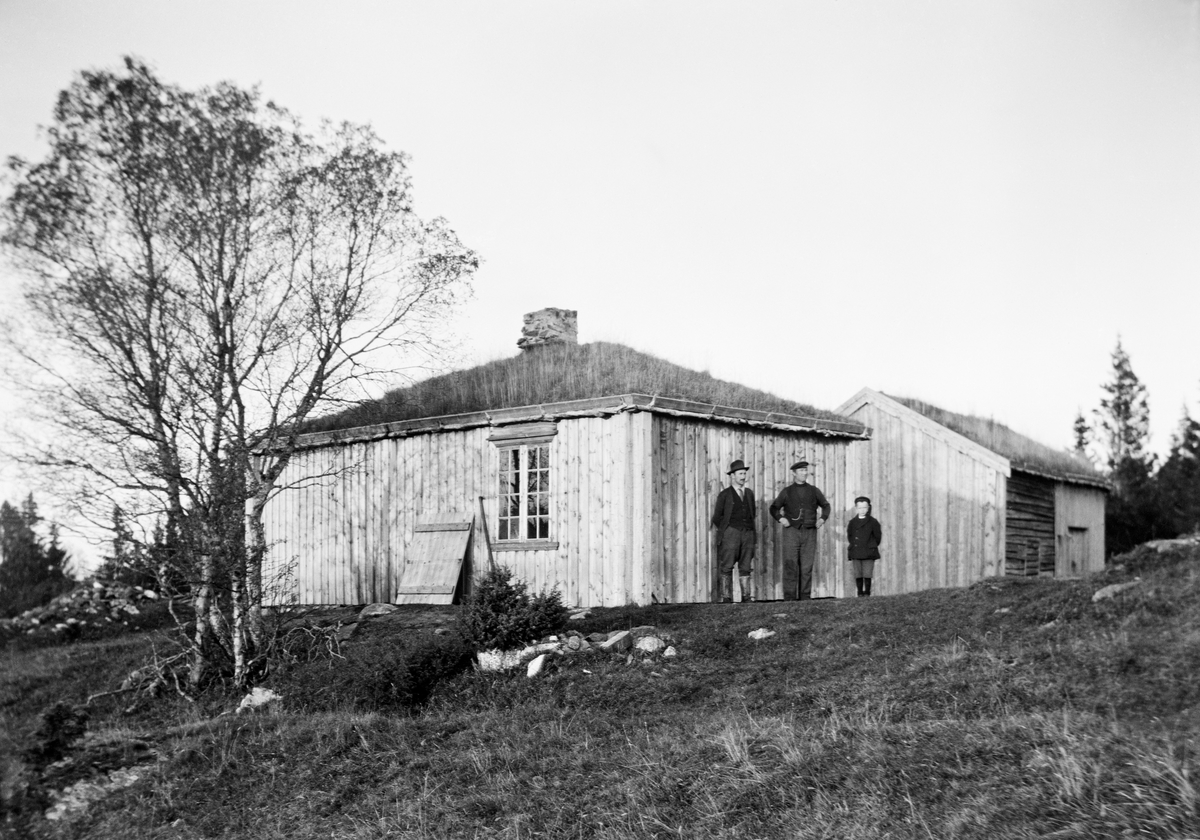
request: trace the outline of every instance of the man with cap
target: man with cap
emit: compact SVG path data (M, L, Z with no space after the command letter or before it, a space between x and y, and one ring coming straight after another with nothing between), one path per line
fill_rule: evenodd
M811 598L812 575L816 557L818 529L830 518L831 506L819 488L807 483L809 463L804 459L792 465L793 483L784 488L770 507L770 515L782 525L783 596L785 600L806 600ZM821 516L816 515L819 507Z
M717 529L717 539L719 566L721 578L721 601L727 603L732 601L732 571L736 565L739 572L741 600L745 602L754 600L751 593L750 576L756 545L755 519L756 509L753 491L746 486L748 470L741 459L731 462L727 475L731 476L731 484L718 495L712 522Z

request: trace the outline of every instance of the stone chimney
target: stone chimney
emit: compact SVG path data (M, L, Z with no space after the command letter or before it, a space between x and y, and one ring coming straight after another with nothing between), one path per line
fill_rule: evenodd
M554 308L547 308L525 315L521 338L516 343L521 350L528 350L534 347L550 344L577 344L577 311Z

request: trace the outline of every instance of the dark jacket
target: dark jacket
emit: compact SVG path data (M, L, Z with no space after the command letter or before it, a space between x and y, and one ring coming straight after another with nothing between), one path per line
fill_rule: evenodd
M753 492L749 487L744 488L743 497L739 497L738 492L730 485L722 490L718 496L712 520L712 524L722 531L731 526L743 530L754 530L756 511L756 507Z
M770 507L770 515L778 521L784 516L788 518L792 526L808 528L817 527L817 508L821 508L821 520L828 520L832 507L821 491L814 486L807 483L799 484L792 483L783 489Z
M849 544L848 553L848 560L872 560L881 558L878 548L882 539L880 523L872 516L868 514L865 518L853 517L847 525L847 536Z

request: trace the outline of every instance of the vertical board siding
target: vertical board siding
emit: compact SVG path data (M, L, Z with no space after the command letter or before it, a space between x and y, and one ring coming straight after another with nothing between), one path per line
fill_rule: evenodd
M850 415L872 429L871 439L851 442L846 482L850 499L862 494L872 498L874 516L880 521L883 532L882 559L876 563L874 593L895 594L933 588L966 586L996 572L1004 551L1004 507L1005 475L991 463L980 459L875 404L867 403Z
M655 447L652 464L654 515L651 567L656 573L652 585L652 598L664 602L704 602L719 597L717 556L711 519L717 495L728 483L726 472L731 461L740 458L749 466L748 486L756 493L758 533L752 583L757 598L778 600L782 595L778 524L769 516L769 506L792 478L788 466L804 456L815 464L811 481L824 492L832 507L830 522L820 533L813 587L814 597L837 596L844 588L844 531L847 518L846 441L802 433L753 430L708 421L653 415L654 432L648 437Z
M487 439L491 429L482 428L331 446L297 452L281 480L281 489L265 509L264 522L269 539L268 567L279 572L290 566L295 570L289 586L272 597L272 603L340 604L391 601L404 577L405 555L419 521L478 518L482 500L489 536L495 539L498 510L498 447ZM551 465L551 537L558 549L497 550L493 541L493 561L507 567L534 592L557 588L569 605L606 606L648 602L664 572L655 565L656 544L661 540L650 509L663 495L657 481L663 466L655 460L654 429L650 414L628 413L608 417L561 419L549 446ZM482 574L487 550L473 543L471 575ZM477 520L473 540L482 541L484 530ZM688 473L677 472L682 485Z
M1058 552L1056 575L1081 575L1102 571L1104 567L1105 511L1106 493L1099 488L1059 482L1055 488L1055 527ZM1070 529L1082 529L1086 531L1087 550L1082 569L1070 570L1067 554L1067 541Z

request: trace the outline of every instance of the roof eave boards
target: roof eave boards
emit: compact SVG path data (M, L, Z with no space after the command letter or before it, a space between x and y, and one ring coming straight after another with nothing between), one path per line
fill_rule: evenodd
M610 416L618 413L639 411L712 420L718 422L784 431L808 432L829 437L864 439L869 438L869 430L858 423L730 407L673 398L640 394L625 394L602 397L392 422L300 435L297 448L310 448L473 428L581 417Z

